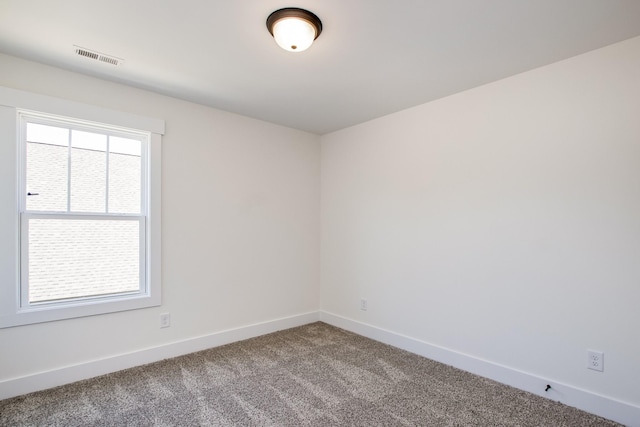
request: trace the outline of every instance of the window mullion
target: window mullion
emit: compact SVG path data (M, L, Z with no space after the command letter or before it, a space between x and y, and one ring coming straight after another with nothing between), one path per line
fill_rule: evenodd
M109 162L110 144L111 136L107 134L107 140L105 154L106 158L105 177L105 213L109 213Z
M67 173L67 212L71 212L71 182L72 174L71 176L72 166L72 130L68 128L68 150Z

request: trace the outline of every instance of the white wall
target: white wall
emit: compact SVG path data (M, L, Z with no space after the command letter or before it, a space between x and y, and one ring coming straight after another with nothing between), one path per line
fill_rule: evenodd
M162 243L163 303L161 307L63 321L0 329L0 387L13 385L9 380L182 341L231 329L317 311L319 304L319 186L320 148L317 136L58 69L0 54L0 85L165 120L166 130L162 144ZM171 312L172 326L167 329L159 329L159 313ZM4 286L12 276L10 271L0 271L0 279ZM15 140L1 140L0 144L15 144Z
M640 407L640 307L640 37L350 128L322 136L322 309L331 314L462 354ZM586 369L586 349L605 351L605 371L601 373ZM368 311L359 311L359 298L368 299Z

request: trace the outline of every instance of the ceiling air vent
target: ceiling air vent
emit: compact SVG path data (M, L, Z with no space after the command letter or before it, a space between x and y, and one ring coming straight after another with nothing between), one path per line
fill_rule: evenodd
M76 54L83 57L112 65L117 66L121 65L124 61L123 59L108 55L77 46L74 46Z

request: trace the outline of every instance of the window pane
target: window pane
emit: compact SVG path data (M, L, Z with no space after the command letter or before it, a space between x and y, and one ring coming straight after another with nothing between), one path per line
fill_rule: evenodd
M106 212L106 167L106 153L107 139L106 135L73 130L72 135L71 162L71 176L70 183L71 191L70 210L77 212L97 212L102 213Z
M131 155L140 157L141 153L141 142L138 140L126 138L111 136L109 142L109 146L110 152L115 153Z
M109 144L109 213L128 213L137 214L141 213L141 175L142 171L141 154L141 141L116 137L110 137Z
M53 145L68 146L69 136L69 130L65 128L51 126L33 123L27 123L26 134L26 138L28 142L34 142Z
M28 267L29 283L29 302L34 303L73 298L91 297L129 292L137 292L140 288L140 247L140 224L138 220L94 220L66 219L29 219L29 263Z
M67 211L68 155L68 146L36 142L27 142L26 147L26 191L32 195L26 195L26 209L33 211ZM28 129L32 125L28 123Z

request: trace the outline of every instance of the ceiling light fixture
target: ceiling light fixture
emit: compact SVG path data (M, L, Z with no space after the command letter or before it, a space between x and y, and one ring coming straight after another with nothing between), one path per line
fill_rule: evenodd
M298 8L284 8L275 11L268 16L266 23L267 27L278 45L285 50L293 52L300 52L306 50L320 34L322 31L322 23L316 15L306 10Z

